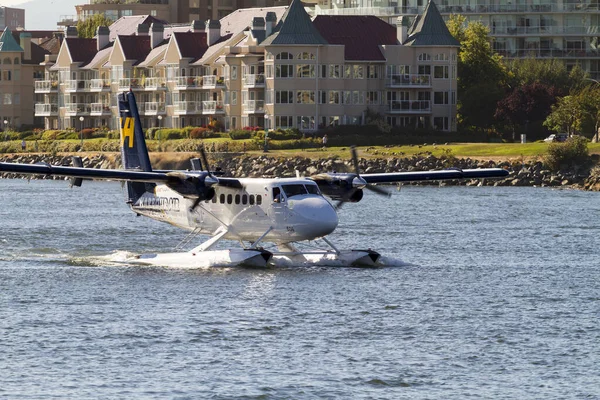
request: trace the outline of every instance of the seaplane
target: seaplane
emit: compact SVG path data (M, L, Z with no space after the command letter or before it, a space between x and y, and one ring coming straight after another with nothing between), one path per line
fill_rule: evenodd
M339 224L338 212L344 203L359 203L366 189L384 197L390 194L379 185L406 182L506 177L508 171L498 168L472 169L453 169L429 171L361 174L356 149L351 149L354 172L323 172L313 176L303 177L258 178L243 178L227 177L217 171L211 171L205 152L200 150L200 158L192 158L190 170L153 170L151 164L134 94L130 91L118 94L122 170L84 168L80 157L73 156L72 166L58 166L46 164L0 163L0 172L34 175L57 176L68 178L73 186L81 186L84 180L103 180L122 181L124 188L126 202L133 212L190 231L182 242L191 248L191 242L199 235L208 235L208 239L188 251L175 251L171 253L134 255L125 262L158 266L182 265L199 267L208 266L243 266L260 267L303 264L372 267L381 266L381 255L373 249L339 249L327 238ZM239 243L239 248L214 249L221 240L231 240Z

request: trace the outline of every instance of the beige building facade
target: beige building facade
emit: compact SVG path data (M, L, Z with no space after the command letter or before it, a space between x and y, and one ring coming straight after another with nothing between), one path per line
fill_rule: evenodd
M426 127L449 131L456 129L456 57L458 45L439 25L445 26L433 2L422 16L421 23L408 28L400 20L395 27L375 17L319 17L312 21L298 0L290 6L239 10L219 20L180 26L164 26L154 21L150 26L141 23L130 36L117 35L111 42L109 29L102 27L96 39L77 39L74 32L68 33L55 64L46 66L45 78L36 82L36 94L45 96L43 102L36 105L36 116L45 117L45 128L117 127L116 95L125 90L134 90L144 127L218 126L227 130L258 126L265 129L296 128L309 133L330 126L348 124L364 124L369 113L378 113L392 126Z

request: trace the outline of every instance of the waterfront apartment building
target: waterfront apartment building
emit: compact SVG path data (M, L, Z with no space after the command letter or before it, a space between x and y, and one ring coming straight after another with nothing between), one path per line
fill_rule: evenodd
M596 0L444 0L437 6L445 20L452 14L461 14L471 21L480 21L489 27L493 43L494 50L508 59L531 57L540 58L555 58L563 60L569 69L578 63L594 79L600 79L600 3ZM364 0L341 1L335 0L319 0L314 9L314 15L376 15L387 21L393 21L399 16L413 17L421 13L427 5L425 0L378 1Z
M0 31L4 31L5 28L8 28L9 30L24 29L25 25L25 10L23 9L0 6Z
M103 14L112 20L116 20L124 16L143 15L150 15L159 19L173 23L185 23L193 21L205 21L209 19L220 19L238 9L256 7L287 6L290 0L90 0L88 4L76 5L76 16L63 16L59 24L64 26L73 25L79 20L84 20L94 14Z
M134 91L144 127L160 126L165 127L206 126L217 122L227 130L257 125L266 129L295 128L308 132L339 124L363 124L368 110L379 114L391 125L435 128L448 131L456 129L456 59L458 43L449 33L435 5L431 2L416 22L410 28L402 17L393 26L373 16L320 16L312 21L299 0L294 0L289 7L250 8L238 10L221 19L182 25L165 26L149 17L133 25L133 18L120 19L108 28L100 26L96 39L78 39L74 27L69 28L55 63L46 63L45 78L35 82L35 92L44 98L35 107L35 116L44 117L46 128L108 127L115 130L118 125L117 93L128 90Z
M34 120L34 104L36 100L34 93L34 81L43 78L45 69L41 63L52 54L53 48L57 47L57 38L36 38L36 44L32 40L32 33L25 31L10 32L9 28L5 28L0 36L0 125L3 129L20 128L24 125L30 126L43 124L43 119Z

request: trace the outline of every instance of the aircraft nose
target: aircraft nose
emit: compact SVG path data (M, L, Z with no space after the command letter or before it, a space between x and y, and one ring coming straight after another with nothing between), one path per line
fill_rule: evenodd
M324 198L307 198L294 202L292 210L303 222L301 230L303 234L309 237L320 237L325 236L333 232L336 228L338 224L338 217L337 213L329 202Z

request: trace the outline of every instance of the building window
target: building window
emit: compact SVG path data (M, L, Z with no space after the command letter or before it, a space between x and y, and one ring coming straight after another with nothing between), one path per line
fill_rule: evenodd
M291 116L276 116L275 119L275 129L279 128L284 129L293 128L293 117Z
M364 77L364 66L362 65L354 65L353 68L353 78L356 79L363 79Z
M314 104L315 102L315 92L313 91L305 90L301 90L297 92L297 96L296 103L299 104Z
M344 78L347 79L351 79L352 77L352 65L344 65Z
M266 78L272 78L273 76L273 65L267 65L266 68Z
M3 104L6 105L11 105L12 103L12 94L10 93L4 93L3 98Z
M282 53L278 53L276 57L277 60L293 60L293 56L291 53L285 52L280 52Z
M378 91L368 91L367 94L366 99L366 103L370 105L379 105L380 103L380 96Z
M237 80L238 76L238 66L234 66L236 65L232 66L231 67L231 80Z
M294 102L293 91L276 91L275 94L275 102L278 104L293 104Z
M329 78L334 79L338 79L342 78L342 66L338 65L329 65Z
M431 66L429 65L419 65L418 68L418 74L421 75L431 75Z
M435 61L448 61L449 59L449 58L448 54L443 53L439 53L435 55L434 58Z
M275 68L275 77L278 78L292 78L293 76L293 65L276 65Z
M314 78L315 76L315 67L314 65L306 64L300 64L302 65L297 65L296 72L296 77L299 78Z
M315 55L312 53L307 52L303 52L298 54L297 59L304 60L313 60L315 59Z
M418 57L418 61L429 61L431 60L431 56L429 54L425 53L420 53Z
M448 121L448 117L434 117L434 129L448 131L449 129Z
M434 66L434 78L437 79L448 79L449 75L449 70L448 66Z
M434 104L438 105L442 105L449 104L449 101L448 92L434 92Z
M297 128L301 130L314 130L315 128L315 120L314 116L298 116L297 119Z
M342 99L340 98L342 97L340 91L329 91L329 104L340 104Z
M11 81L12 76L12 72L9 70L6 70L2 71L2 80L7 81Z
M232 91L231 94L231 105L237 105L237 91Z
M370 79L378 79L379 77L379 68L381 68L377 65L368 65L367 68L367 78Z

